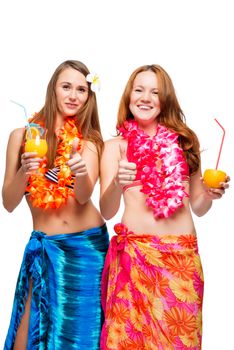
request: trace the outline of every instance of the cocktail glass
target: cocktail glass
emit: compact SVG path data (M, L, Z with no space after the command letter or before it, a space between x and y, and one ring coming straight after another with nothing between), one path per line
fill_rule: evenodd
M212 188L221 188L220 182L225 182L227 178L227 174L223 171L218 169L219 162L223 144L225 136L225 131L224 127L220 124L218 120L215 118L216 123L219 125L223 132L222 140L221 143L220 147L217 161L215 169L206 169L203 176L204 183L209 187Z
M226 181L227 175L224 171L216 169L206 169L203 176L204 183L209 187L212 188L221 188L220 182L221 183Z
M48 148L47 142L46 139L47 130L39 125L35 124L30 124L26 131L26 133L25 152L36 152L38 157L42 158L46 155Z

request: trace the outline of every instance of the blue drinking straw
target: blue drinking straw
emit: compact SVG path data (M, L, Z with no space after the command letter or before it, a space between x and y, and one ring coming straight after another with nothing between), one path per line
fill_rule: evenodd
M30 126L28 120L27 112L25 107L17 102L13 100L11 100L9 101L21 107L22 108L23 108L25 114L26 122L26 126L28 130L29 137L31 140L32 136Z

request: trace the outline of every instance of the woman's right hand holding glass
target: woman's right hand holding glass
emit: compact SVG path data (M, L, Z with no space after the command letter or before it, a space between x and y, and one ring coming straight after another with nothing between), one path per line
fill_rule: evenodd
M37 152L26 152L21 155L21 165L23 172L27 175L31 175L36 173L36 172L39 168L42 158L37 157Z

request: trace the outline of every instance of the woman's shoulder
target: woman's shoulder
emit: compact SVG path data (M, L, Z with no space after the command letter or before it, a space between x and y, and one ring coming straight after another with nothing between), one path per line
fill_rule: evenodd
M120 149L121 147L125 149L126 149L126 142L121 136L117 136L104 142L104 155L110 159L114 160L117 156L119 159L120 153Z
M11 131L9 137L9 141L14 142L22 142L24 136L25 130L24 126L23 128L17 128Z
M11 158L14 154L18 154L18 152L20 152L23 142L25 132L25 128L19 128L12 130L10 133L7 146L7 151L11 156Z
M98 151L97 146L93 141L87 140L83 140L79 153L83 154L83 152L88 153L86 152L90 153L93 153L98 154Z
M109 139L104 142L105 148L112 148L119 147L119 144L126 144L126 140L123 139L122 136L117 136L115 137L114 137L110 139Z
M25 131L25 127L20 127L22 128L17 128L12 130L10 133L10 135L12 135L16 137L18 136L22 136L23 135Z

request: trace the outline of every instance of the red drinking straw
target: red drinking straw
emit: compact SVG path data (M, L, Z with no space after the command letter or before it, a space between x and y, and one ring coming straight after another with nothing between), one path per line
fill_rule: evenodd
M218 166L220 158L221 153L224 140L225 135L225 131L224 127L220 124L216 118L214 118L214 119L221 128L223 131L223 135L220 147L217 161L216 166L215 170L216 169L217 171L218 167Z

